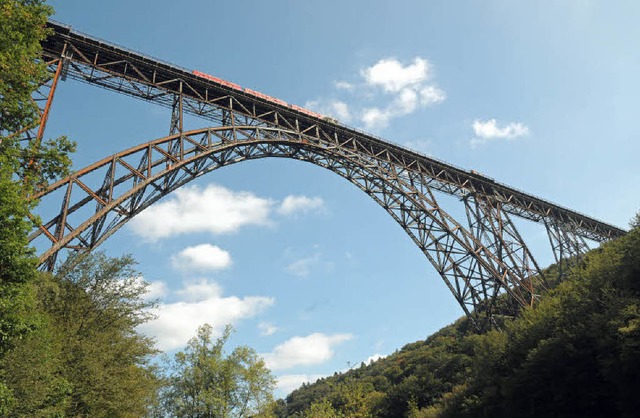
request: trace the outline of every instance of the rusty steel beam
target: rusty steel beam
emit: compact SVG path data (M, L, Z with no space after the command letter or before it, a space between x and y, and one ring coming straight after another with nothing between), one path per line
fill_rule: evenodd
M249 89L240 89L232 83L204 78L191 71L129 50L91 36L73 30L69 27L55 22L48 22L54 33L43 43L45 59L60 57L67 51L69 77L171 108L175 97L181 97L184 112L205 118L219 125L245 125L278 127L317 138L336 137L342 142L350 142L354 148L372 155L383 155L409 168L413 175L428 179L430 188L461 197L471 193L481 194L500 201L504 212L540 223L551 222L570 223L576 234L591 241L602 242L625 234L625 230L497 182L492 179L421 154L355 129L336 123L330 119L314 116L303 109L264 95L257 95Z
M512 270L514 276L520 279L520 289L526 289L523 294L527 297L527 304L532 307L538 297L540 292L548 288L545 277L531 252L507 213L502 210L501 202L491 200L481 195L470 194L463 199L470 232L490 251L502 260L507 268ZM496 281L483 283L486 294L491 295L486 301L484 308L481 312L483 316L478 322L482 323L485 327L495 325L495 319L499 316L513 316L519 308L518 306L500 299L498 295L506 290ZM477 264L477 270L483 267Z
M61 56L52 58L46 61L50 76L47 80L34 91L31 99L37 110L37 118L32 125L26 126L19 130L8 135L9 138L15 138L22 143L24 147L33 146L37 149L39 147L43 137L57 87L59 81L64 75L65 64L64 51L64 47ZM35 164L31 160L28 165Z
M136 146L95 163L51 185L34 198L58 196L60 211L30 234L30 241L45 249L40 256L42 269L53 270L59 251L92 251L136 215L159 199L199 176L224 166L247 160L271 157L298 159L326 168L348 180L366 193L397 221L436 269L470 320L479 328L494 324L497 316L514 316L520 309L532 305L546 284L536 262L510 218L513 215L546 225L556 260L574 259L587 248L585 239L602 242L624 234L624 230L507 186L475 172L462 169L340 124L321 115L263 94L205 74L180 68L75 31L66 26L49 21L53 33L43 44L43 58L48 62L54 81L36 136L41 135L58 79L71 78L171 108L170 136ZM464 202L468 224L467 229L439 205L434 192L460 197ZM185 132L182 120L185 113L202 117L215 127Z
M567 275L571 267L579 264L583 257L588 252L589 248L584 238L577 233L575 227L569 223L562 223L552 220L546 220L545 225L549 240L559 272L560 279Z
M162 197L201 175L224 166L247 160L269 157L291 158L309 162L328 169L347 179L369 195L399 223L434 266L471 320L477 324L476 311L495 295L485 292L486 283L497 283L518 307L529 306L532 296L529 288L502 259L464 228L438 204L429 187L420 189L405 176L406 169L396 164L358 151L334 138L321 141L291 131L250 126L210 128L177 134L139 145L93 164L53 184L36 198L43 198L53 193L61 193L60 212L31 234L30 241L44 239L48 246L39 259L45 269L51 268L59 251L66 249L90 251L98 246L133 217Z

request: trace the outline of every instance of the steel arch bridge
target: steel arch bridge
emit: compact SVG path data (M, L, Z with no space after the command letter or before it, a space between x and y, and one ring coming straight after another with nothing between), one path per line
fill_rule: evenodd
M95 163L51 185L33 198L56 197L59 210L31 233L30 242L44 242L40 261L42 269L53 270L59 252L63 250L89 251L97 247L133 217L166 195L202 175L221 167L243 161L271 157L289 158L308 162L332 171L357 186L388 212L413 240L441 276L468 317L479 327L490 325L498 315L515 315L521 307L532 306L546 283L538 265L512 220L514 216L545 225L556 261L562 266L578 259L588 248L586 240L601 242L623 235L624 230L494 181L473 171L467 171L348 127L305 109L209 75L174 66L78 32L58 23L48 22L53 32L43 44L43 58L51 72L51 79L33 95L41 110L40 124L18 133L23 140L39 142L43 135L52 101L59 81L70 78L172 108L170 135L132 147ZM438 204L435 193L456 196L465 208L465 219L455 219ZM211 127L184 132L182 119L185 112L204 118Z

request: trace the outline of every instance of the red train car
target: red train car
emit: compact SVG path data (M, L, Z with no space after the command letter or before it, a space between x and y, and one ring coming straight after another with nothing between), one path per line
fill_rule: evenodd
M195 70L191 72L197 76L217 83L236 90L241 91L279 105L288 107L294 110L319 119L327 119L324 115L312 111L296 105L290 104L284 101L262 93L248 88L244 88L239 85L214 76Z

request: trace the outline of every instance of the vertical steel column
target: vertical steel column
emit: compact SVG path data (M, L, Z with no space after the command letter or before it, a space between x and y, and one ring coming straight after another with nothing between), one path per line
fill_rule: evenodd
M43 84L32 96L33 103L35 103L39 113L39 120L31 127L26 129L23 134L24 136L18 140L25 142L22 146L26 149L30 149L33 153L27 151L27 155L31 153L26 168L23 180L24 184L30 183L30 176L34 175L38 170L36 156L39 151L57 86L65 65L64 52L64 48L62 56L48 64L50 67L55 65L55 70L51 79ZM38 102L44 100L44 108L38 107ZM45 92L48 88L48 93Z
M173 140L167 143L167 151L168 155L176 155L175 151L179 146L180 150L180 155L183 155L184 150L183 137L184 128L183 117L183 96L182 91L184 83L180 82L179 87L179 94L174 95L172 107L172 111L170 127L170 135L174 135L179 134L177 141ZM167 160L166 164L166 168L170 170L175 161ZM164 184L164 188L169 184L171 180L170 178L166 178Z
M492 249L488 248L475 236L439 207L429 185L429 180L417 173L406 171L401 175L410 181L402 188L405 193L415 196L423 203L427 216L432 219L431 224L437 219L444 228L439 227L446 235L433 231L429 235L435 233L439 247L432 262L450 288L477 329L484 329L496 325L492 311L496 295L503 289L515 306L523 307L530 305L531 293L522 288L520 277L516 275ZM520 308L511 308L509 312L517 312Z
M41 113L40 120L37 133L35 137L35 143L36 149L39 148L42 138L43 138L50 111L54 97L58 82L61 76L64 65L64 58L61 57L58 61L54 75L51 84L47 98L44 108Z
M537 263L507 213L503 211L500 202L486 197L471 194L463 198L469 227L474 237L501 261L502 265L498 266L500 274L505 275L507 269L512 276L517 278L516 283L512 283L512 290L516 291L529 306L533 305L538 292L547 287L546 282ZM484 287L485 297L490 312L498 308L496 314L514 316L520 308L516 303L505 306L503 301L498 302L498 296L503 289L500 282L494 280ZM478 264L477 269L481 268Z
M180 94L174 95L172 107L172 114L171 118L169 134L171 135L179 133L182 134L183 130L183 98L181 90L182 90L182 83L180 83Z
M59 241L64 237L65 233L65 229L67 226L67 218L69 207L69 203L74 182L69 182L61 205L60 218L56 226L54 234L55 242ZM54 270L58 254L57 252L47 259L45 267L46 271L52 272Z
M559 271L559 275L561 279L566 275L571 267L578 264L589 249L584 237L577 235L571 225L566 223L561 223L553 219L545 219L544 222L553 252L555 260L558 266Z
M38 119L34 124L25 127L9 136L10 137L17 137L20 142L28 142L24 147L28 147L32 142L37 150L42 140L58 83L61 77L64 79L67 61L65 53L66 49L66 43L60 57L46 63L52 77L44 82L32 95L32 101L36 106L38 113ZM29 163L30 166L34 164L33 159Z

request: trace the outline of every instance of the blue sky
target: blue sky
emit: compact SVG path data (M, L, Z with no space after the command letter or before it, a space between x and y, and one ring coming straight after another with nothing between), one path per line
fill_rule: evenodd
M287 101L332 115L341 121L467 169L474 169L502 182L625 228L640 206L638 186L640 67L639 34L640 3L593 1L447 1L233 1L50 1L56 10L55 19L84 32L189 69L200 70ZM326 170L304 163L285 160L259 160L226 167L201 178L150 208L107 241L102 249L113 256L131 252L140 262L139 268L161 301L160 318L146 328L169 353L182 346L200 324L208 322L220 329L229 321L237 328L231 344L247 344L263 354L280 380L279 394L285 394L306 379L330 374L377 355L386 355L405 344L423 338L461 315L461 310L425 257L386 212L355 187ZM47 131L50 136L65 134L78 142L76 168L139 143L167 135L170 118L169 110L69 80L59 85ZM521 227L541 266L552 260L543 228L522 223ZM437 196L456 215L460 208L453 199ZM206 127L208 122L189 117L186 128Z

